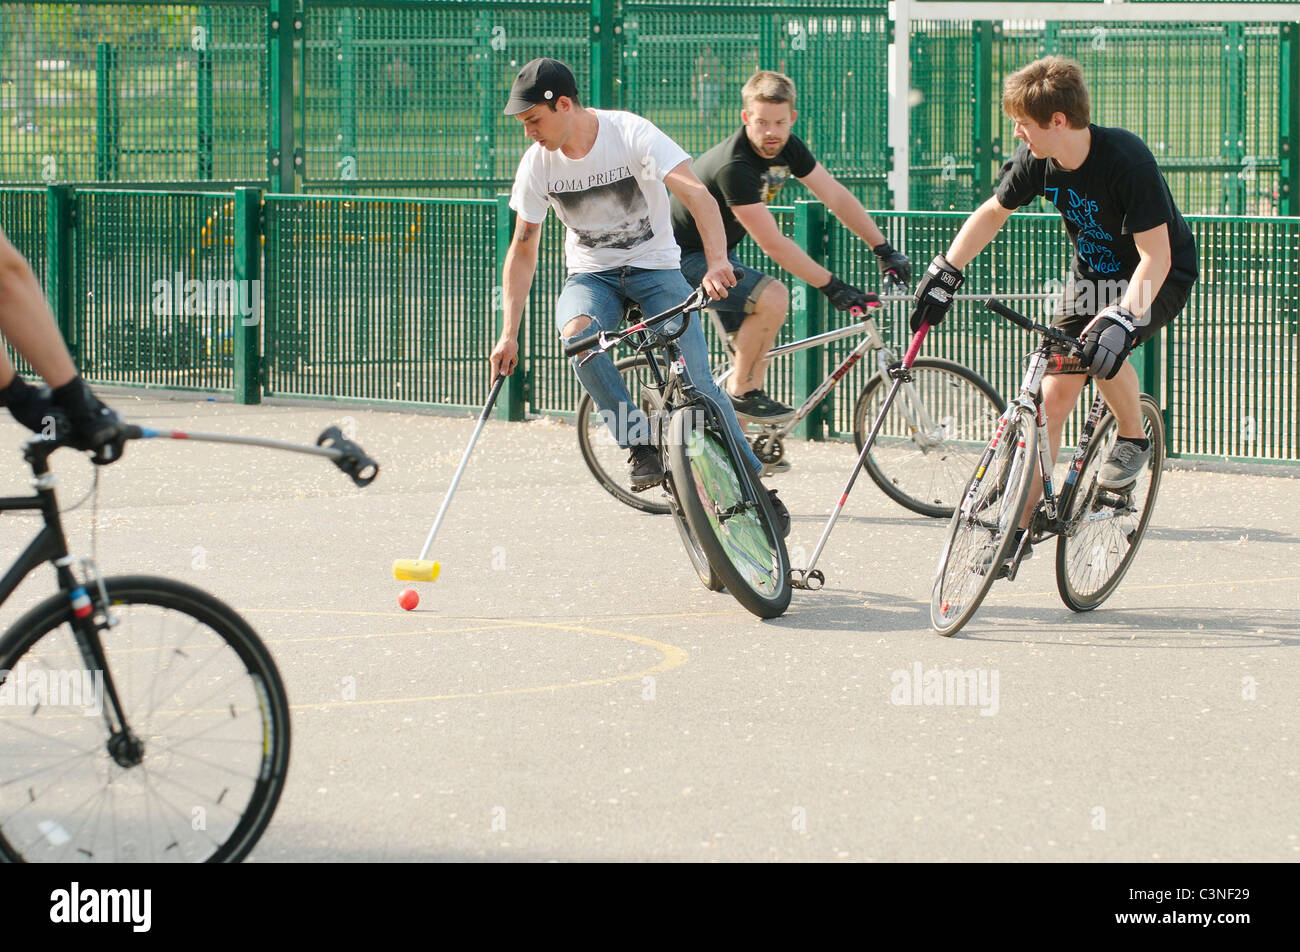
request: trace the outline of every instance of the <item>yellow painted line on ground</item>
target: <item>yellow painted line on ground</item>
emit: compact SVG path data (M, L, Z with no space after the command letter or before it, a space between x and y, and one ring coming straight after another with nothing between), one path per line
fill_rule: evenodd
M366 611L318 609L264 608L241 608L241 612L249 613L284 614L307 614L382 617L422 617L424 613L410 613L396 610ZM744 614L744 610L739 607L724 611L710 611L663 613L653 613L630 615L588 616L598 620L632 620L666 618L705 617L740 614ZM446 616L448 620L498 621L498 619L482 616Z
M1134 591L1147 591L1233 585L1264 584L1283 582L1300 581L1300 576L1285 577L1246 579L1162 584L1156 585L1120 585L1119 591L1127 592ZM998 595L998 599L1037 597L1045 595L1057 595L1056 590L1040 592L1021 592Z
M636 680L662 673L684 665L689 658L688 652L676 646L641 636L609 630L557 623L546 623L517 620L503 620L501 627L552 629L611 637L652 648L664 655L657 665L637 672L572 682L488 691L359 701L332 701L291 705L291 710L309 711L313 710L483 698L555 692L577 688L606 685L624 681Z

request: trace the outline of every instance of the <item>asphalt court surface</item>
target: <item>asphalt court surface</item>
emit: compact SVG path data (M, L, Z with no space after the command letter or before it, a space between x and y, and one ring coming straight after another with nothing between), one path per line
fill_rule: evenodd
M1125 584L1095 613L1073 615L1055 594L1053 546L1041 546L1013 584L998 582L976 618L952 640L928 630L928 594L945 526L902 509L861 478L820 562L827 588L796 593L785 617L764 623L698 583L670 521L625 508L594 484L578 455L573 427L557 420L487 424L434 548L443 572L412 613L399 609L392 560L417 556L473 428L473 419L328 406L258 406L106 390L107 400L135 423L311 442L327 424L341 424L382 465L378 480L361 491L326 460L259 449L157 440L129 445L124 461L100 471L98 557L106 575L140 572L174 577L218 594L247 617L274 652L293 710L292 758L285 794L253 861L562 860L1290 860L1300 859L1300 699L1300 478L1166 470L1153 524ZM792 564L805 563L856 456L849 444L791 444L792 471L772 479L793 514ZM0 423L0 472L13 495L26 487L17 423ZM91 487L91 468L69 452L53 457L65 508ZM54 586L43 568L3 608L6 625ZM11 561L36 527L34 520L5 513L2 555ZM75 552L90 551L91 502L65 516ZM923 690L948 671L980 687L965 697Z

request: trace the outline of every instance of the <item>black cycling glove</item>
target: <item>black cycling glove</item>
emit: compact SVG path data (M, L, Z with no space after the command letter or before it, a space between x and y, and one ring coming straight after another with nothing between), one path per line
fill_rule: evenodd
M914 297L915 305L910 322L912 333L918 331L922 323L937 325L943 321L953 301L953 296L964 280L961 271L951 265L943 255L938 255L930 265L917 286Z

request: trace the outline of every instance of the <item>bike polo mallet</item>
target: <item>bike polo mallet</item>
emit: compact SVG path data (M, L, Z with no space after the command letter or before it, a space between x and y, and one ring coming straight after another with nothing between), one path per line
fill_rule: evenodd
M505 375L497 374L474 431L421 552L417 559L398 559L393 562L393 575L398 580L431 582L436 580L440 572L440 563L427 558L437 533L472 452L505 380Z
M911 380L910 369L915 361L931 325L923 322L914 335L908 350L901 363L890 368L889 373L893 380L882 407L864 444L858 460L818 542L807 568L789 570L792 587L808 590L818 590L823 586L825 579L821 571L815 569L815 565L843 508L887 415L900 387Z

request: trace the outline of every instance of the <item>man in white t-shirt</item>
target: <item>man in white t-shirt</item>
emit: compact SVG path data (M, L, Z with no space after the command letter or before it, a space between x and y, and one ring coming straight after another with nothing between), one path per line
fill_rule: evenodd
M523 66L516 78L504 114L516 116L534 143L521 158L509 202L519 219L504 265L504 327L490 357L492 372L510 375L518 363L517 336L537 264L541 222L551 207L566 227L565 253L568 276L556 304L556 327L565 343L598 330L617 331L626 301L636 301L646 315L658 314L685 300L693 290L679 271L680 253L671 225L669 191L692 213L701 236L708 265L701 284L712 299L722 299L737 282L726 252L726 240L718 204L691 170L689 154L646 119L626 112L583 108L571 70L554 59L536 59ZM570 362L622 448L628 449L632 489L638 492L662 482L664 475L657 453L647 442L651 430L607 353L582 363L580 354ZM763 467L750 448L732 407L712 378L701 322L695 318L678 342L696 386L714 400L755 473ZM769 491L787 533L790 520L782 503Z

